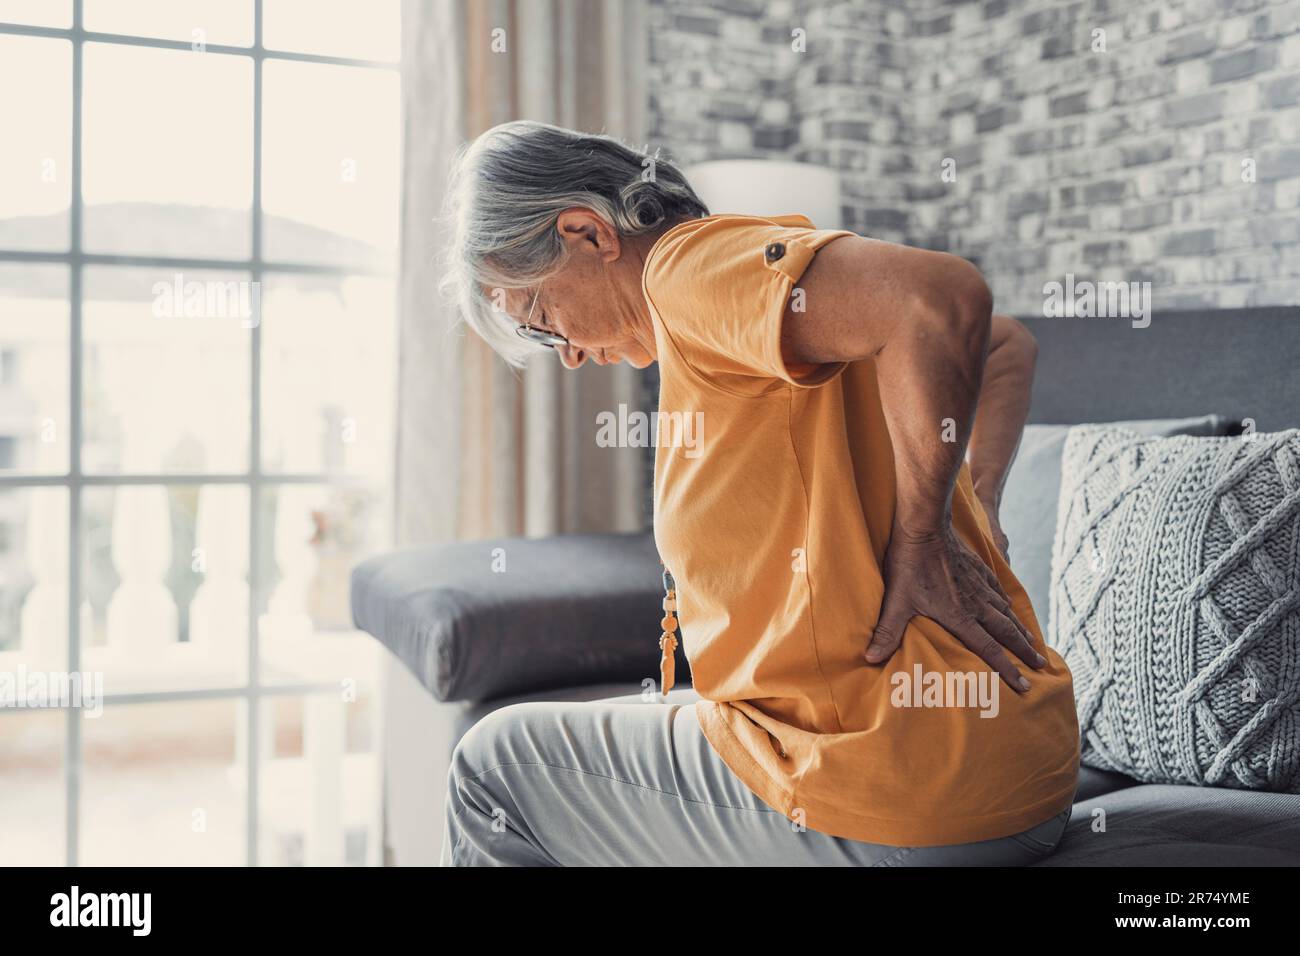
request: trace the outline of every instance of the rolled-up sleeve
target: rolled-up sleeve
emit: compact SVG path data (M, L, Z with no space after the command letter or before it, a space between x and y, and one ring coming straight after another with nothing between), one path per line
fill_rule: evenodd
M812 364L787 362L782 354L781 339L788 301L796 318L805 306L797 292L797 283L820 248L837 238L855 235L847 230L816 230L807 218L794 216L765 219L743 216L714 217L669 235L652 252L644 273L644 290L678 352L701 375L715 377L722 386L737 387L737 379L780 380L799 387L816 387L835 379L847 363Z

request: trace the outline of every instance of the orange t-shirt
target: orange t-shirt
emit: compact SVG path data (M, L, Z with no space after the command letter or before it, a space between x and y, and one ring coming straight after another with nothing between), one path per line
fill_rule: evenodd
M654 322L661 381L655 472L654 529L660 555L676 580L680 626L705 735L730 769L768 805L817 832L886 845L932 846L992 839L1028 829L1070 806L1077 782L1079 738L1071 676L1062 658L1045 644L1027 594L997 550L964 463L956 484L952 509L954 531L994 570L1048 665L1040 670L1021 667L1034 686L1024 696L1009 689L981 659L928 618L913 618L895 655L884 665L868 665L863 658L877 619L884 591L881 570L895 505L893 453L878 391L874 359L820 366L787 365L781 354L780 331L787 299L818 248L847 231L816 230L807 218L716 215L681 223L657 240L644 266L643 288Z

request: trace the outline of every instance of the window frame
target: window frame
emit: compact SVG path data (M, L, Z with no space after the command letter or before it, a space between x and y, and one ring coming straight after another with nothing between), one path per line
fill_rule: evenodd
M103 705L114 705L225 699L240 699L246 709L246 740L261 740L262 700L338 691L337 681L309 681L262 684L258 617L266 588L261 551L262 527L260 502L264 488L296 484L339 486L367 484L366 477L332 472L289 473L265 472L262 466L262 323L250 329L250 433L246 472L86 474L82 469L83 411L83 272L87 266L131 266L238 271L257 284L268 274L307 274L349 276L394 276L395 268L378 268L372 263L314 263L290 260L268 261L263 254L262 170L264 62L276 59L400 72L400 61L378 61L273 49L263 46L263 0L253 0L254 34L252 46L205 43L201 52L188 41L84 30L83 0L72 0L71 27L46 27L0 21L0 35L68 39L72 48L72 128L68 249L64 252L0 249L0 263L64 264L68 269L69 339L69 460L67 473L0 472L0 490L55 486L68 489L69 525L68 556L68 672L81 670L80 607L83 585L82 491L89 487L144 485L174 486L232 484L246 488L249 494L248 543L248 677L245 685L115 693L105 690ZM232 259L86 253L83 249L82 145L83 65L85 43L101 43L246 57L253 61L251 250L249 257ZM71 867L79 863L82 760L82 710L66 707L64 759L65 829L65 864ZM261 748L250 745L246 749L246 865L259 865Z

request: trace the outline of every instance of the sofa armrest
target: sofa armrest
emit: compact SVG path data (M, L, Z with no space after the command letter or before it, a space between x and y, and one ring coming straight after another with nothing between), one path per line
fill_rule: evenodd
M657 679L662 590L659 561L651 533L496 539L450 543L382 555L360 564L351 575L353 621L392 651L438 701L483 702L506 696L595 683ZM678 647L678 673L687 674L685 655Z

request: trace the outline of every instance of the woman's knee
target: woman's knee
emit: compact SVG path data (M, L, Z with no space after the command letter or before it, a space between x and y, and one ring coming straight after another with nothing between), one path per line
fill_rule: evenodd
M465 733L454 749L448 774L448 794L445 835L449 865L553 865L551 858L541 850L526 821L529 815L519 809L520 794L503 768L526 760L520 748L530 736L535 714L534 704L524 703L502 707L484 716Z
M538 719L537 702L522 702L501 707L480 718L461 738L454 749L451 762L452 775L456 780L472 779L504 764L520 760L520 743L527 738L526 728Z

